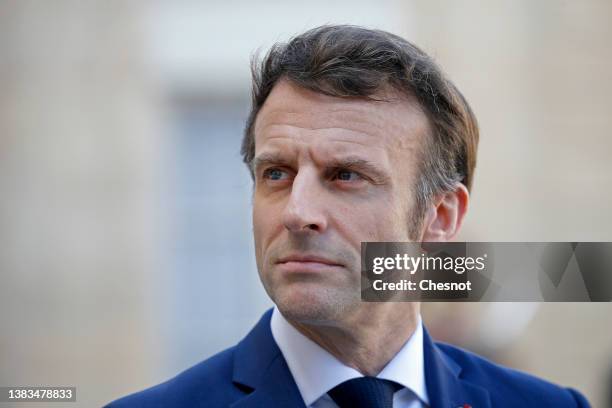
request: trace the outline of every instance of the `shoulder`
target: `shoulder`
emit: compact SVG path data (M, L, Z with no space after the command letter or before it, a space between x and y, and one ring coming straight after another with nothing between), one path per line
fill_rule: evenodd
M280 352L273 339L270 329L270 317L273 310L269 309L260 319L250 332L235 346L225 350L201 362L163 383L117 400L106 406L111 408L134 407L206 407L227 406L252 392L261 375Z
M232 375L235 346L213 356L184 371L173 378L167 381L144 390L127 396L110 403L106 407L112 408L131 407L144 407L201 406L208 406L212 404L216 406L227 405L244 393L232 383Z
M586 407L590 406L587 401L578 391L560 386L521 371L499 365L473 353L455 346L443 343L435 343L442 353L449 357L461 367L461 378L474 384L487 389L490 393L493 404L496 407L496 401L505 405L510 405L508 398L523 406Z

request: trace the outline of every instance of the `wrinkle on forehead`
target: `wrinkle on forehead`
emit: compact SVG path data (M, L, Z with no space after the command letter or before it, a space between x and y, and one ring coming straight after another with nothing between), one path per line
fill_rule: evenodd
M312 131L318 134L330 132L334 140L341 140L346 138L348 142L369 145L383 144L395 149L406 149L413 150L429 129L427 118L416 101L397 93L390 98L387 94L381 95L385 100L379 101L357 98L341 98L320 94L295 85L286 80L282 80L273 89L259 113L254 128L255 139L261 141L264 134L266 140L279 135L292 136L304 135Z
M326 142L335 143L348 143L360 145L368 148L372 148L372 135L359 130L355 130L344 127L334 127L316 128L314 129L310 127L306 128L290 125L270 125L266 130L266 134L265 139L267 143L275 140L292 139L300 139L302 138L311 140L317 136L324 138Z

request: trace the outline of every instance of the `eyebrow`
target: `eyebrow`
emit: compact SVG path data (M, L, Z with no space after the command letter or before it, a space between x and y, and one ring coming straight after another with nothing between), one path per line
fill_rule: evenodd
M370 177L375 184L384 184L390 180L389 175L375 163L357 156L346 156L348 157L334 158L325 164L326 173L338 168L363 172L366 176ZM282 155L278 153L263 153L252 161L252 169L254 172L263 165L271 165L290 166L291 162Z
M260 167L264 165L274 165L289 166L290 162L282 155L278 153L262 153L262 154L254 158L251 164L251 170L254 172Z
M350 170L354 170L362 172L372 179L375 184L383 184L389 181L390 178L388 174L376 164L368 160L355 156L350 156L346 157L333 159L328 163L326 167L332 169L340 168Z

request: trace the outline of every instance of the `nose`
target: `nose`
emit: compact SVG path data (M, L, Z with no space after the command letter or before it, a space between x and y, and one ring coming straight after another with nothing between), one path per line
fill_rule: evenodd
M301 233L306 232L323 232L327 227L327 222L325 205L324 201L324 188L321 184L314 169L306 169L299 172L294 178L289 199L283 211L282 220L285 228L291 232Z

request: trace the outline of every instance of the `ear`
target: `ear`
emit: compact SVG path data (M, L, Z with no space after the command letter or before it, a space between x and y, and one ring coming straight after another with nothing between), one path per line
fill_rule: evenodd
M444 242L452 240L457 234L461 227L468 208L469 200L469 193L466 187L461 183L457 183L455 190L441 194L434 199L434 203L428 210L425 215L421 237L421 242Z

